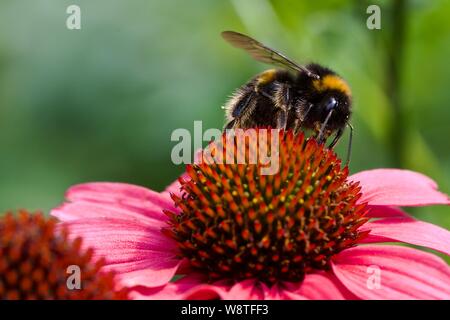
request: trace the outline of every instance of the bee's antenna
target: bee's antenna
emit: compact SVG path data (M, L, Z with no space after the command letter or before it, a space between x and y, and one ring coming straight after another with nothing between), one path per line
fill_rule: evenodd
M350 130L349 140L347 152L347 157L345 165L348 166L350 159L352 147L353 134L353 130L354 130L352 125L348 122L346 122L347 126L351 129Z
M325 141L322 141L323 137L323 134L327 124L332 114L334 109L331 109L328 114L320 129L319 134L317 139L319 143L323 143Z

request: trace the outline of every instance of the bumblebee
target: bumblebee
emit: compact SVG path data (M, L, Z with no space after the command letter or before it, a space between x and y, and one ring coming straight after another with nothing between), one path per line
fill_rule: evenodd
M232 31L226 31L221 33L225 40L235 47L243 49L252 56L255 60L280 67L280 69L271 69L260 73L236 90L225 106L227 122L224 129L267 127L286 129L291 129L296 133L300 130L312 130L319 143L324 143L330 136L335 135L328 147L333 148L341 137L346 127L350 127L350 138L347 156L347 164L350 154L353 129L349 122L351 114L351 107L352 101L350 88L346 82L332 70L315 63L304 66L298 64L281 53L274 50L246 35Z

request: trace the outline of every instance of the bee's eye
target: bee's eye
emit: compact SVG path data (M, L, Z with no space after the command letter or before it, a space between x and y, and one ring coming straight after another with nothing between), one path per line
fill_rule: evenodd
M327 112L328 111L329 111L333 109L338 106L338 102L334 97L330 97L326 102L325 107Z

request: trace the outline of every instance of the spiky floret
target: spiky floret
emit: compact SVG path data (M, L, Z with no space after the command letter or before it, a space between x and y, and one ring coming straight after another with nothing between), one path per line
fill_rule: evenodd
M56 221L52 219L47 219L41 214L30 214L24 210L15 215L8 213L0 218L0 300L6 299L10 300L25 299L126 299L128 295L127 289L115 290L114 273L100 273L100 269L105 263L100 260L94 263L92 259L92 250L81 250L81 238L70 241L66 230L56 230ZM72 271L67 267L76 265L80 268L81 288L70 288L67 284Z
M257 164L229 164L205 162L187 167L188 179L181 179L182 196L171 195L182 213L169 213L171 227L164 231L177 241L181 256L188 259L192 267L208 274L211 279L231 278L236 279L256 278L267 283L282 281L301 281L306 273L316 270L329 268L331 256L352 246L365 234L357 231L359 227L368 220L364 217L366 205L356 203L360 196L358 184L347 182L348 168L341 169L339 160L334 152L317 143L314 139L305 139L303 133L295 136L292 132L257 130L257 138L245 139L244 148L239 150L234 137L233 152L235 156L244 149L247 155L251 152L273 151L267 138L267 149L255 148L258 137L269 132L279 136L279 171L273 175L261 175L260 170L263 165L259 160ZM214 149L229 155L224 134L221 145L216 144Z

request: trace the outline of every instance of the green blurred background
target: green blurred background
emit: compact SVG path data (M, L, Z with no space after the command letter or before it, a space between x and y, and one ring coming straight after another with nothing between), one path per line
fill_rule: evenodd
M301 62L315 61L331 67L347 79L354 92L354 115L352 121L356 130L351 166L351 172L380 167L401 167L425 173L437 181L444 192L450 192L450 150L449 146L450 84L450 0L351 1L245 0L224 1L72 0L0 0L0 211L21 208L48 210L62 202L65 189L74 184L91 181L122 181L161 190L183 171L183 167L172 164L169 153L176 143L170 141L171 132L178 127L193 130L193 120L204 120L203 128L222 128L224 115L221 107L234 89L256 73L267 68L224 42L219 35L221 31L229 29L247 33ZM422 219L450 228L449 207L429 207L409 210ZM72 4L80 5L82 12L82 30L74 31L66 28L66 8ZM381 30L368 30L366 9L371 3L381 6ZM340 154L345 155L346 136L337 149Z

